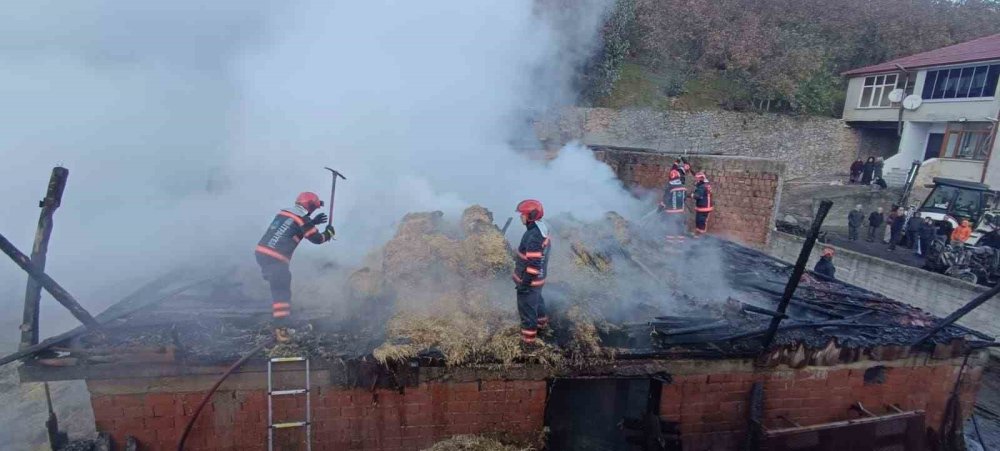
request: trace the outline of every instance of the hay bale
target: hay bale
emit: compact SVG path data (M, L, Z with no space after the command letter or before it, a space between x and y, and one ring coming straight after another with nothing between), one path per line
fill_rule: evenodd
M458 435L445 440L441 441L423 451L534 451L535 448L510 445L505 444L497 440L483 436L469 435Z
M492 213L487 209L478 205L474 205L464 210L461 219L461 223L462 229L466 236L474 235L483 233L491 229L496 230Z
M354 300L360 300L374 298L380 295L382 284L382 276L380 271L374 270L369 267L365 267L356 271L349 276L347 281L349 296Z

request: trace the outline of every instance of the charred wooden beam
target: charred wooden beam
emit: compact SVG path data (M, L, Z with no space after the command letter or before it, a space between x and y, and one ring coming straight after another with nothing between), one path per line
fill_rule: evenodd
M59 207L69 174L68 169L61 167L54 167L51 174L45 198L38 203L41 210L30 260L40 271L44 271L48 246L53 226L53 216L55 211ZM21 349L39 343L39 315L42 286L33 278L29 276L26 287L20 346Z
M154 298L152 296L160 294L171 282L177 276L177 272L171 272L140 288L101 314L99 323L106 324L136 311L140 308L169 299L180 293L215 280L215 278L206 278L182 285ZM44 340L40 343L18 351L0 358L0 366L23 358L43 350L48 349L64 341L77 336L88 328L79 327L72 330Z
M95 328L100 326L91 314L64 288L43 271L35 267L30 258L18 249L0 233L0 250L4 253L34 279L74 316L87 327Z
M61 449L68 441L68 437L67 433L59 431L58 421L53 408L50 391L49 384L46 382L43 383L47 406L48 416L45 425L51 449L56 450Z
M764 427L763 425L764 413L764 390L762 382L754 382L749 393L748 414L748 426L746 439L742 448L743 451L755 451L760 450Z
M777 311L784 315L798 285L815 243L820 231L821 226L833 203L831 200L823 200L820 205L799 255L791 276L786 286ZM765 352L773 340L782 320L782 317L774 317L772 320L762 344L761 352Z
M918 346L938 333L938 332L954 323L973 310L995 296L1000 292L1000 283L998 285L981 294L954 312L935 326L932 330L922 336L911 344L911 346Z
M100 325L89 312L81 306L75 298L53 279L34 265L30 258L19 250L0 233L0 249L25 271L61 304L66 308L80 321L86 326L92 328L96 328Z

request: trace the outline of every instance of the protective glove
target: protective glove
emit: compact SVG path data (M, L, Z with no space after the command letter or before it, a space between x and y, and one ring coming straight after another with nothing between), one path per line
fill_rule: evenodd
M666 209L666 205L662 202L661 201L658 205L657 209L658 211L662 211Z
M328 218L326 214L324 213L320 213L310 220L310 224L314 226L317 225L322 224L327 222Z
M335 230L333 226L331 225L327 225L324 232L326 235L327 240L328 240L332 239L335 235Z

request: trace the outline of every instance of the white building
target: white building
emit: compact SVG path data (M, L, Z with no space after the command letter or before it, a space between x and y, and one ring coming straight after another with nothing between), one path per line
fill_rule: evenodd
M894 154L887 158L884 170L886 181L891 185L901 185L914 160L922 162L918 184L929 183L932 177L945 177L989 184L994 189L1000 189L1000 140L996 140L1000 101L997 91L1000 74L1000 33L979 39L845 72L849 80L843 118L849 126L859 129L864 142L876 141L895 144L898 135L898 146ZM904 101L893 102L903 95ZM903 91L889 95L896 89Z

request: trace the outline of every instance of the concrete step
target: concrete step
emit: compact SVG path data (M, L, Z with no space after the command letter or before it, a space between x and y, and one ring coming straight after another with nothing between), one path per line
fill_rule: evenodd
M889 187L901 187L905 184L908 173L909 172L905 170L895 169L884 174L883 177Z

